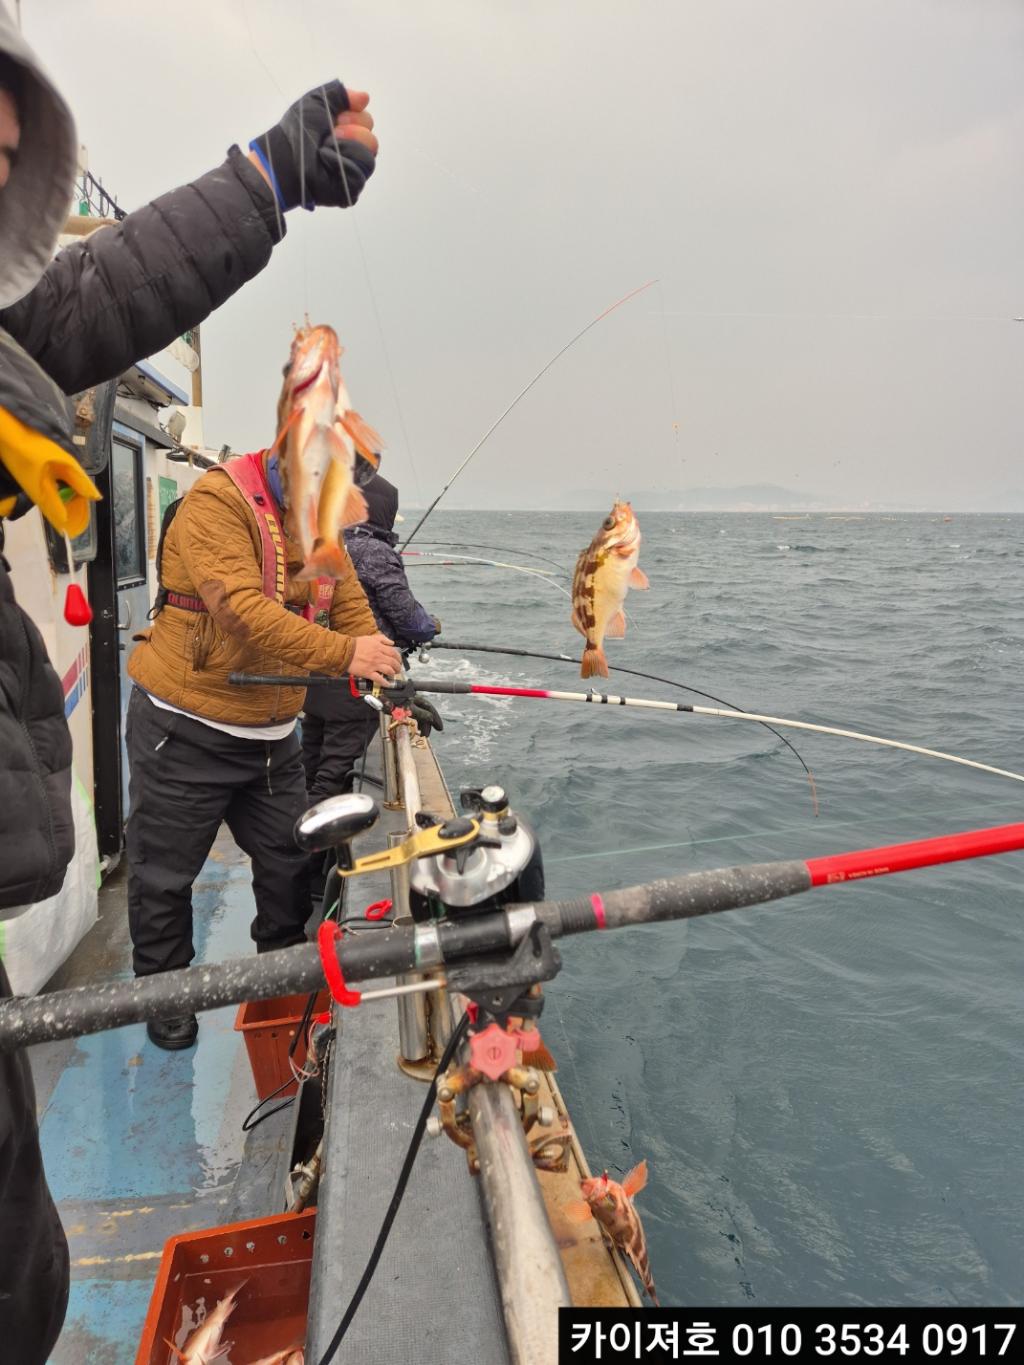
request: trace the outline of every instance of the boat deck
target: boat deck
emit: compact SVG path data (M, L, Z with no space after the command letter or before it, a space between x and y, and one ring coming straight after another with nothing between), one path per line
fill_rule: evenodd
M178 1233L283 1212L294 1112L284 1108L244 1135L241 1125L257 1101L248 1061L229 1008L201 1015L198 1046L172 1054L152 1046L142 1024L31 1049L42 1145L49 1181L69 1238L72 1284L66 1327L50 1360L57 1365L131 1365L165 1241ZM373 1283L337 1359L371 1365L403 1359L441 1365L458 1349L485 1365L504 1365L509 1357L478 1180L469 1177L464 1153L443 1137L424 1141L398 1218ZM399 1071L397 1004L387 1001L337 1013L338 1035L331 1064L325 1171L320 1191L307 1342L314 1360L325 1350L364 1267L387 1207L426 1087ZM637 1305L636 1289L621 1259L604 1246L596 1224L570 1228L560 1208L577 1194L586 1159L574 1145L569 1172L539 1177L576 1303ZM194 890L197 963L249 954L252 910L249 863L223 828ZM131 975L124 867L102 886L99 922L46 989L50 990ZM433 754L425 745L416 754L424 806L443 814L451 805ZM384 809L378 826L358 842L357 855L381 848L406 825L404 812ZM392 893L385 876L359 878L347 914ZM563 1100L552 1077L545 1080L544 1096L563 1114Z

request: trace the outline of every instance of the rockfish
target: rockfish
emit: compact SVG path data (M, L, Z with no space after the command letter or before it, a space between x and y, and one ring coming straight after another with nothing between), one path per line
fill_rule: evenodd
M280 429L274 448L280 451L283 490L288 507L289 529L301 545L305 558L298 579L339 578L346 570L340 538L343 526L358 524L368 516L365 498L355 482L357 453L376 470L380 462L381 438L353 409L339 367L342 350L334 330L326 325L301 329L295 336L278 410Z
M645 1236L641 1222L631 1199L645 1187L647 1180L647 1162L643 1160L625 1176L621 1184L610 1178L606 1170L602 1176L583 1180L580 1186L585 1202L567 1205L566 1214L575 1221L583 1221L592 1216L601 1224L615 1245L628 1257L641 1279L644 1289L655 1306L659 1306L649 1262Z
M608 676L608 664L603 648L604 638L622 638L625 633L624 601L629 588L646 589L650 586L647 577L637 566L641 538L638 524L629 503L616 502L589 546L577 559L572 588L572 624L585 638L585 648L581 663L581 677Z
M221 1339L227 1321L234 1309L237 1296L243 1286L239 1285L224 1298L220 1300L193 1334L188 1338L183 1349L179 1350L171 1342L167 1342L178 1361L183 1365L208 1365L222 1358L229 1349L229 1344L222 1344Z

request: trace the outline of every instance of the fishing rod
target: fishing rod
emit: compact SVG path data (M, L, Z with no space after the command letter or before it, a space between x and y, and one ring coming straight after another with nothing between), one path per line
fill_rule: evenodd
M340 968L345 983L463 964L516 949L540 927L554 939L594 931L608 931L667 921L685 920L776 901L815 888L1024 849L1024 823L1014 823L903 843L805 859L778 860L691 873L617 890L587 893L570 900L536 902L405 926L397 924L370 934L347 934L323 944L310 943L235 960L197 965L139 978L113 981L0 1002L0 1051L102 1031L119 1026L317 989Z
M442 649L465 652L480 652L532 658L577 664L579 660L568 654L543 652L514 647L496 647L442 642L435 639L420 647L421 658L427 649ZM740 711L744 709L726 700L679 681L618 665L608 665L611 672L621 673L660 683L701 696L720 705ZM810 788L815 818L819 815L819 804L815 778L810 768L794 744L771 725L762 721L763 725L791 751L805 772Z
M1024 783L1024 775L942 751L853 730L733 709L725 709L646 698L633 698L595 691L579 692L479 684L450 679L407 678L397 685L378 689L381 698L406 706L415 692L503 697L581 704L596 704L679 713L781 726L874 744L945 761ZM236 673L228 676L231 683L281 686L344 685L348 679L315 675L253 675ZM355 695L370 695L356 679Z
M1024 782L1024 774L1006 770L942 751L852 730L732 709L711 708L698 705L643 698L632 698L590 690L586 693L475 684L455 680L435 679L408 679L409 683L417 691L509 697L577 703L609 705L678 712L723 719L743 720L798 729L880 745L950 762L1014 780Z
M488 429L451 476L440 492L427 509L400 548L405 551L445 494L480 449L505 418L557 360L591 329L617 309L655 284L658 280L652 280L628 293L603 311L579 331L547 362L518 394Z

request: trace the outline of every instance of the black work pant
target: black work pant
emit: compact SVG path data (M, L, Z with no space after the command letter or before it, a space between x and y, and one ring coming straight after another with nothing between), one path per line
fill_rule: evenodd
M210 852L221 822L226 822L237 844L251 859L256 912L251 931L259 952L305 942L304 927L310 912L308 861L293 840L293 826L308 804L297 735L273 742L234 737L181 714L158 708L136 687L130 698L126 733L131 776L127 842L129 865L129 917L135 974L140 976L189 965L194 955L192 935L192 886Z
M69 1257L67 1241L47 1185L40 1152L34 1089L26 1051L0 1053L0 1359L24 1365L45 1365L64 1322L69 1294ZM0 960L0 999L11 995L8 979Z
M351 791L366 748L378 730L378 714L363 700L340 688L313 687L308 690L302 723L302 760L305 770L309 804L336 794Z

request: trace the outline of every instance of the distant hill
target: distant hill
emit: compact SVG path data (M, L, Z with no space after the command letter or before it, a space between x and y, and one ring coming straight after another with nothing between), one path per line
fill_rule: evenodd
M614 489L581 488L550 496L542 501L538 498L534 505L557 511L580 511L607 510L617 496L627 497L637 511L740 511L806 510L823 505L820 499L783 487L767 484L731 486L703 486L680 488L630 488Z

